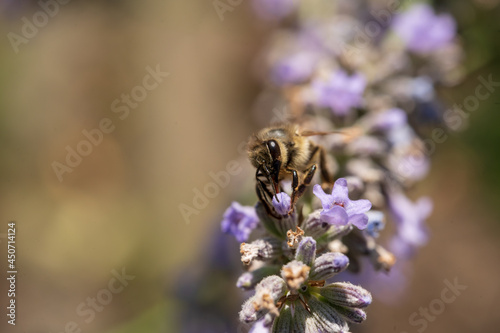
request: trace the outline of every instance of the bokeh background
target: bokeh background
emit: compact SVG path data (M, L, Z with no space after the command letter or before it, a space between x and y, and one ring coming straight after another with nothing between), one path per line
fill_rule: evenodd
M116 333L149 332L248 332L234 322L244 294L233 285L241 269L238 265L238 243L219 233L222 211L235 199L251 204L256 197L241 197L242 192L252 193L251 167L239 148L251 133L263 125L252 110L260 85L254 74L255 59L275 25L257 20L247 0L219 18L211 1L96 1L67 1L45 25L15 51L7 35L12 32L20 34L26 16L29 20L41 8L37 1L0 1L0 163L0 277L0 332L95 332ZM429 325L425 332L497 332L500 322L495 306L500 295L500 178L497 173L500 168L500 88L471 115L461 131L449 133L449 139L435 148L431 175L411 192L411 196L430 195L435 201L434 213L428 222L433 237L415 258L404 297L390 304L375 300L368 310L368 319L358 332L416 332L408 317L440 296L445 280L457 279L468 288ZM500 81L500 5L498 0L434 1L455 16L466 53L467 78L460 86L438 92L445 108L474 93L480 75ZM95 129L105 117L115 126L71 172L64 173L60 182L53 168L54 161L65 163L68 145L74 149L85 137L81 131ZM6 240L7 222L17 221L17 326L7 325ZM219 193L186 218L179 209L184 204L192 207L196 191L213 181L209 173L223 171L232 160L242 168ZM111 108L112 103L141 84L150 67L170 74L123 118ZM135 277L88 321L77 313L77 308L107 288L115 270Z

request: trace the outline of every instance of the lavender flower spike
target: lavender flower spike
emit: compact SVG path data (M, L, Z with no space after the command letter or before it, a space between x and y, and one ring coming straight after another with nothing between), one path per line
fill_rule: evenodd
M321 219L333 225L342 226L349 224L352 224L361 230L365 229L368 222L368 218L364 213L371 209L371 205L370 201L364 199L358 200L349 200L347 182L345 178L339 178L335 183L331 195L326 194L319 184L315 185L312 192L322 201L323 210L320 215Z
M322 107L328 107L332 109L333 113L339 116L344 116L352 109L350 108L361 106L363 93L365 89L366 83L365 77L361 73L356 73L349 77L343 70L336 70L326 82L322 80L317 80L312 83L312 88L317 100L317 104Z
M223 216L223 220L221 224L221 228L224 233L231 234L235 236L238 242L243 242L247 241L251 232L257 225L259 220L254 207L244 206L241 205L237 202L233 202L229 208L227 208Z

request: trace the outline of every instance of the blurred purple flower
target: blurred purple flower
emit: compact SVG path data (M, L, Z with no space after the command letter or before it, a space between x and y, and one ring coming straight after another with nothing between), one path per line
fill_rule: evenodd
M407 123L407 117L406 112L398 108L392 108L375 114L370 120L370 127L377 130L381 130L386 131L403 126Z
M428 197L422 197L414 203L401 193L398 192L394 193L390 193L388 197L389 201L389 208L397 227L397 233L391 241L390 248L395 254L406 258L411 256L416 248L425 244L428 240L428 232L425 223L425 219L429 217L432 211L433 203Z
M379 138L372 136L365 135L355 139L347 145L346 150L348 153L356 155L372 155L383 154L387 149L387 144Z
M238 242L243 242L247 241L249 236L251 232L257 225L259 220L255 211L254 207L240 205L238 202L233 202L229 208L225 212L223 216L223 220L221 224L221 228L224 233L230 234L234 235Z
M341 116L345 115L349 112L351 108L360 106L363 100L362 96L366 86L366 81L364 76L358 73L348 76L346 72L342 70L336 70L327 81L316 79L312 84L313 91L317 99L316 101L319 106L324 107L330 107L334 114Z
M428 174L430 167L430 161L429 157L416 147L414 145L403 148L396 153L390 154L387 161L387 165L392 172L405 180L416 181L424 178Z
M261 19L270 20L278 20L288 15L293 12L296 8L298 4L298 0L253 0L252 4L254 9L256 13Z
M272 200L272 203L277 213L281 215L288 215L291 209L291 200L290 196L286 193L284 192L280 192L275 195Z
M456 31L456 24L453 18L447 14L435 15L434 11L431 6L424 4L418 4L413 6L406 12L396 17L393 24L393 28L398 35L402 38L408 50L420 53L428 53L440 48L448 43L454 38Z
M368 216L364 213L371 209L371 204L369 200L362 199L360 200L349 200L347 182L345 178L339 178L335 183L331 195L326 194L323 190L320 185L316 184L313 189L313 193L322 201L323 211L320 213L321 219L333 225L342 226L350 223L362 230L366 228L368 221Z
M312 74L315 68L318 59L318 55L312 52L305 52L301 51L283 58L273 65L271 76L274 82L279 85L300 83L306 81Z

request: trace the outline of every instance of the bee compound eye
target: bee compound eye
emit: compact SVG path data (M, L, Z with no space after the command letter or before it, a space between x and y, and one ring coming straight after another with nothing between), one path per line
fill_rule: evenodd
M280 147L279 146L275 140L270 140L266 142L266 144L267 146L270 154L273 160L275 160L280 159L281 155Z

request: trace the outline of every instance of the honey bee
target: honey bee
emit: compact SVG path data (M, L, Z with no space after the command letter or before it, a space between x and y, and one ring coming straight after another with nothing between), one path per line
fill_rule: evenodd
M322 132L301 131L298 125L289 124L266 127L250 138L248 145L248 153L250 161L256 169L256 191L258 197L270 215L276 216L270 204L273 196L280 191L279 182L288 178L292 180L291 210L310 183L319 165L323 182L331 184L332 180L325 166L325 152L324 148L316 144L308 138L309 136L331 134Z

